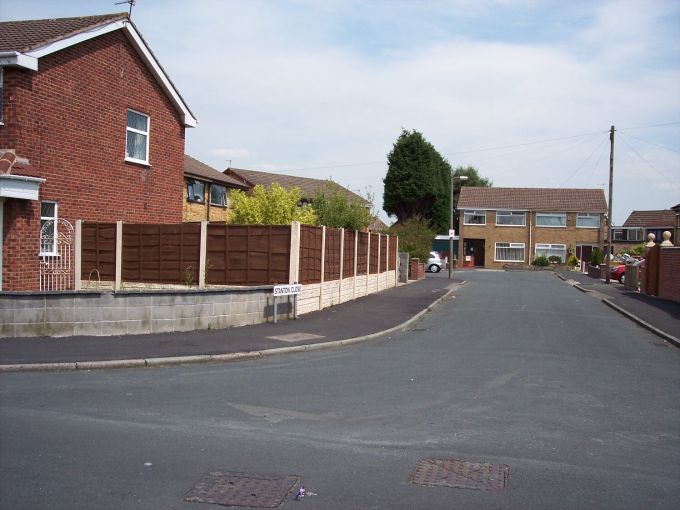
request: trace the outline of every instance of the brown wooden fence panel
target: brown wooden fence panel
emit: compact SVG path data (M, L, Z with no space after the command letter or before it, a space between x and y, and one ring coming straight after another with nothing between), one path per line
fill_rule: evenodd
M208 224L207 233L207 243L206 280L207 284L228 285L266 285L289 282L290 226L228 225L221 223Z
M341 233L340 229L326 227L325 251L324 264L324 281L331 281L340 279L340 266L341 254L340 250L341 238Z
M369 233L359 232L358 237L358 245L357 268L357 275L367 275L368 259L368 245Z
M300 252L299 267L300 279L299 283L306 284L320 283L321 279L321 259L322 239L323 231L322 227L317 227L306 225L301 225L300 230Z
M200 250L200 223L168 224L123 224L122 280L128 282L198 285L199 277Z
M115 279L116 234L116 223L91 223L83 222L82 226L81 279L85 281L111 281Z
M382 273L388 270L387 264L388 258L388 235L380 235L380 272Z
M351 231L345 230L344 235L343 271L343 278L354 277L354 269L355 235L355 231Z
M389 247L388 266L388 270L396 270L397 250L398 240L398 236L389 236Z
M378 251L379 247L378 245L380 234L370 234L371 237L370 242L370 253L369 260L370 274L375 274L378 270Z

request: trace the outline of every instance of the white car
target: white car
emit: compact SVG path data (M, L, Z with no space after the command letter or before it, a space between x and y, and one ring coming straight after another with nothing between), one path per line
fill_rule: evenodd
M440 257L438 253L433 251L434 252L430 252L430 257L428 260L426 265L427 271L434 273L438 273L442 269L443 261Z

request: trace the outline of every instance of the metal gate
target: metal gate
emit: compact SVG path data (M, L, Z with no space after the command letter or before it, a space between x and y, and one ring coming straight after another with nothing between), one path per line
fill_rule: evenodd
M65 219L59 219L45 221L41 227L40 236L40 291L59 291L73 289L73 237L74 230L72 225Z

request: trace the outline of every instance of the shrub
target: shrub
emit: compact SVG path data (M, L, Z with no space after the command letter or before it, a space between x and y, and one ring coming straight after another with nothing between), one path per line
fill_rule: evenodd
M558 264L562 263L562 258L559 256L553 255L548 258L548 259L550 263L554 264Z
M430 229L428 221L419 216L415 216L399 224L398 228L390 227L390 233L394 234L399 236L399 250L404 251L409 253L410 258L418 258L423 262L427 262L431 248L432 241L435 237L435 233Z
M536 257L532 263L532 265L542 267L546 267L550 265L550 261L547 257L543 256L538 256L540 257Z
M567 263L568 267L573 268L580 265L580 261L579 260L575 255L571 255L568 260Z
M645 255L646 249L646 243L642 243L633 247L632 247L627 251L629 255L636 257L641 257Z
M602 251L598 248L597 247L592 249L591 260L590 262L592 266L597 266L601 265L604 261L604 255Z

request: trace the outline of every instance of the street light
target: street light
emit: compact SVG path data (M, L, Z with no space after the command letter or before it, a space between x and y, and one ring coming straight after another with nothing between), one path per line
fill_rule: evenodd
M454 179L458 178L457 179L461 181L461 188L462 186L462 182L468 180L468 175L458 175L460 176L451 175L450 184L450 211L449 248L449 273L448 278L452 279L453 250L453 238L454 206L453 201Z

